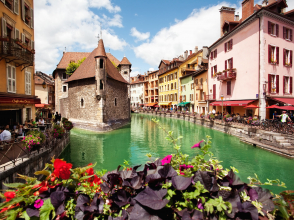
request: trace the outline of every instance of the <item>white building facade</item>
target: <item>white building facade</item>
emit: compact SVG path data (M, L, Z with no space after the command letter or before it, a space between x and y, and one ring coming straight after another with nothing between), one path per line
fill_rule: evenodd
M139 82L135 82L131 83L131 107L138 107L143 104L143 94L144 82L140 81Z

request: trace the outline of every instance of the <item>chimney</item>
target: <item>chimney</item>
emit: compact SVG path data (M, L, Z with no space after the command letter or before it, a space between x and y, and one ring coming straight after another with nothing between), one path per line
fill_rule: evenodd
M184 60L186 60L188 55L188 51L186 50L184 53Z
M236 8L231 8L223 6L222 7L220 10L220 36L222 37L224 34L223 30L223 26L225 21L234 21L235 9Z
M202 54L204 55L202 55L204 59L208 59L208 53L209 55L208 48L207 46L203 46L203 47L202 51L203 50Z
M195 53L199 52L198 51L198 46L195 46Z
M183 55L180 55L178 59L180 60L178 61L183 61L184 60Z
M268 1L267 0L263 0L262 5L262 7L266 7L268 3Z
M244 21L246 19L254 13L254 0L244 0L242 3L242 21Z
M190 55L192 55L192 50L190 50Z
M239 12L237 12L237 14L235 16L235 21L239 21Z

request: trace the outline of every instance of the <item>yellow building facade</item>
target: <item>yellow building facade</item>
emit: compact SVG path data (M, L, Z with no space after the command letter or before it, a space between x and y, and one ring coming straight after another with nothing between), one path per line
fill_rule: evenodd
M39 99L35 96L34 77L35 70L34 65L35 44L34 41L34 4L33 0L0 0L0 7L1 32L0 43L0 73L1 77L0 86L0 109L1 113L0 126L4 126L8 124L11 126L17 123L24 123L25 120L34 119L35 117L35 104L41 103Z
M195 112L202 114L200 113L207 114L208 112L208 105L207 101L208 101L207 95L209 94L208 91L208 86L207 75L208 73L207 68L208 67L204 66L203 67L196 71L193 75L194 84L194 88L195 96L194 94L195 100Z

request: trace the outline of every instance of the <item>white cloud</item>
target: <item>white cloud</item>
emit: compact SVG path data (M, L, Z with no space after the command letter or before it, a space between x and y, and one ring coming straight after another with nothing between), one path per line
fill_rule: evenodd
M132 71L130 75L130 76L134 77L132 76L138 76L136 75L141 74L140 71Z
M154 71L154 68L149 68L149 71Z
M197 45L200 50L204 46L210 46L214 42L220 37L220 27L219 20L220 18L219 9L223 6L235 7L236 6L229 3L223 2L216 5L199 9L194 9L190 15L184 20L175 20L176 23L168 27L162 29L148 42L143 43L133 49L137 57L141 58L151 66L158 66L161 59L171 59L180 55L186 50L193 50ZM239 7L235 11L241 11Z
M135 12L135 16L138 16L137 12L136 14Z
M45 72L54 70L59 62L65 47L67 47L67 51L92 51L97 45L98 40L96 36L100 33L100 22L103 29L102 33L105 46L113 50L122 50L127 44L124 40L119 38L110 27L122 27L121 16L115 13L112 19L106 16L99 17L90 10L88 1L80 0L75 0L74 4L69 0L57 1L59 0L39 0L35 2L35 31L36 53L36 69ZM93 6L96 1L92 1ZM110 6L105 5L106 8Z
M293 9L294 9L294 0L288 0L287 3L288 6L287 11L289 11Z
M120 12L121 10L119 6L113 6L110 0L88 0L90 7L101 8L106 8L108 11L113 13Z
M132 29L131 27L131 36L135 37L136 39L136 41L142 41L147 40L150 36L150 32L143 33L138 31L134 26Z

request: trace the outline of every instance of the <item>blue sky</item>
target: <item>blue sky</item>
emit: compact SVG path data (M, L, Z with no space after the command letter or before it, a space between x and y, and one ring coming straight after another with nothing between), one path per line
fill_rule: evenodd
M213 42L219 38L219 9L223 6L235 7L241 18L241 1L203 1L187 0L181 1L173 0L169 1L163 0L158 1L152 0L147 1L131 0L37 0L35 3L35 30L36 52L36 70L51 74L60 60L65 47L67 51L86 52L92 51L97 45L97 36L100 30L100 23L102 28L102 34L107 53L111 52L117 59L121 60L124 55L131 61L133 70L131 75L142 74L148 70L152 70L157 68L161 59L171 59L180 55L186 50L194 50L196 45L200 49L204 46L210 46ZM289 9L294 8L294 0L288 0ZM254 3L260 3L259 0Z

